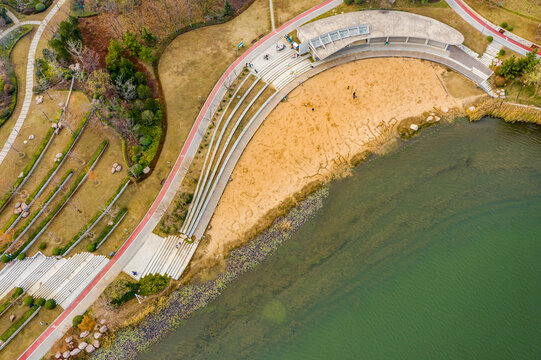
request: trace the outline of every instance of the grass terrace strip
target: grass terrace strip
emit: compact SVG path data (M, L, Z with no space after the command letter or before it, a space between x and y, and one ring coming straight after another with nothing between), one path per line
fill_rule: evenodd
M51 126L46 134L44 139L36 151L33 155L30 161L23 170L22 176L18 178L5 195L0 200L0 211L4 210L5 207L12 197L19 189L24 183L26 179L33 170L42 157L42 155L49 145L52 138L54 134L54 130Z
M0 336L0 341L4 342L0 346L0 350L2 350L17 334L28 322L32 320L33 317L37 315L41 307L34 306L25 312L21 318L16 321Z
M16 231L12 236L16 239L11 243L6 243L1 250L3 254L11 249L33 224L37 219L54 199L58 193L69 179L70 179L73 172L73 170L69 170L63 177L60 182L54 190L49 195L45 200L39 211L33 213L27 220L23 226ZM11 232L9 231L4 233L11 237Z
M55 162L47 174L38 186L29 196L25 201L27 205L31 206L35 198L39 197L46 188L52 179L57 173L77 141L80 137L88 121L92 116L94 109L93 107L83 119L76 130L74 132L70 141L62 153L63 154L59 159L59 161ZM4 226L1 230L3 233L9 232L16 222L20 220L21 214L14 214Z
M79 176L68 192L64 196L59 204L56 205L56 206L42 223L38 227L32 234L29 238L12 256L15 257L30 245L33 244L46 229L55 216L60 212L67 202L75 192L82 184L86 179L88 175L89 171L93 169L100 157L103 153L108 143L105 139L100 145L87 166L83 172Z
M89 251L95 251L101 246L120 223L123 220L127 213L127 208L123 208L116 216L113 221L113 225L107 225L103 231L93 243L89 244Z
M114 203L121 195L127 187L129 183L130 179L125 179L119 186L113 195L109 198L104 207L100 209L86 225L73 237L70 242L63 247L55 251L59 255L67 255L88 233L103 217L110 208Z
M27 292L23 291L20 295L17 296L16 293L12 294L0 307L0 318L16 301L16 300L23 296Z

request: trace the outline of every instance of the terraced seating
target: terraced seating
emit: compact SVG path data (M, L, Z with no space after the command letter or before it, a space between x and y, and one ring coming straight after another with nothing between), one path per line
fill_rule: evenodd
M103 267L107 264L108 260L105 256L88 253L80 253L70 258L57 259L53 257L46 257L39 251L35 256L21 261L14 261L4 268L0 274L0 297L4 296L15 287L21 287L29 294L36 298L42 297L47 299L52 298L65 309L78 296Z

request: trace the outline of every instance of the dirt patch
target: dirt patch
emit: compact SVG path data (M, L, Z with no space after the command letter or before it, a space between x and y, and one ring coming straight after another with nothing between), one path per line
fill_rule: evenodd
M106 17L100 16L96 16L88 18L79 18L79 28L81 29L84 45L97 52L99 59L100 67L105 67L105 58L107 55L107 49L113 34L108 26Z

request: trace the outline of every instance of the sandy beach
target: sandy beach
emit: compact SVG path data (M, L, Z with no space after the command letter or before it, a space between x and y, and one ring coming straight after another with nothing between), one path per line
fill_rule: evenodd
M354 159L366 151L377 152L394 137L393 131L401 120L432 111L438 111L446 108L461 110L465 101L480 93L472 83L436 64L424 61L407 59L370 59L347 64L329 70L309 80L289 94L288 98L277 107L265 121L248 146L238 163L216 210L208 231L191 264L192 272L197 272L227 255L228 251L263 229L289 204L297 202L294 195L346 173ZM466 92L459 89L470 88Z

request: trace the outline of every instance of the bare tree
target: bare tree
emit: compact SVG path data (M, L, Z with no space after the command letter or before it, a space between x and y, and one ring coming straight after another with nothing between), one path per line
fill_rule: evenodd
M124 81L119 77L117 77L114 82L115 86L117 89L122 98L128 100L133 100L137 94L136 90L136 86L131 79Z

